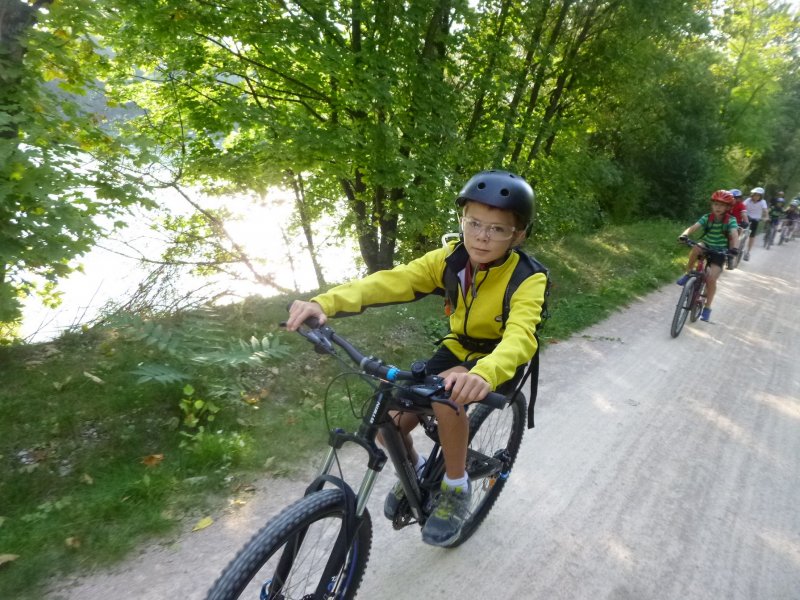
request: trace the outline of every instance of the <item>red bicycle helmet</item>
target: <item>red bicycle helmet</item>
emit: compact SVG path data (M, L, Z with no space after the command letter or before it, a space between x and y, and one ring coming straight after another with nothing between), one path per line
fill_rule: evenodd
M732 206L734 202L734 196L727 190L722 189L714 192L711 198L712 202L718 202L723 203L729 206Z

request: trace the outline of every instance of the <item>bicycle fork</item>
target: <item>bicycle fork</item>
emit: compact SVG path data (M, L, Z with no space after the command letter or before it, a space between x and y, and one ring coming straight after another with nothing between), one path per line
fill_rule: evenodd
M337 451L347 442L352 442L362 447L369 454L368 467L355 494L355 514L357 518L361 517L365 511L367 502L373 490L378 474L382 471L387 459L385 453L373 443L371 444L361 436L348 433L340 429L330 431L329 440L330 448L316 480L309 488L311 492L318 482L333 482L346 493L353 490L343 479L332 474L333 465L336 461Z

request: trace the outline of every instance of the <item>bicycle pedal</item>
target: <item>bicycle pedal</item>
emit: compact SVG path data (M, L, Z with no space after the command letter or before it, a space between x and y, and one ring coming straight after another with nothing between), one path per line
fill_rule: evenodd
M468 448L466 466L466 470L470 480L474 480L498 474L504 467L506 457L502 455L498 455L491 457Z

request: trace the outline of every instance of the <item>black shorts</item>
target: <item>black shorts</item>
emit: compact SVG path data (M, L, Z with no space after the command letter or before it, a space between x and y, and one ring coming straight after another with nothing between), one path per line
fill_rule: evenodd
M708 264L718 265L721 269L725 266L726 256L714 253L708 252L705 254Z
M426 374L431 375L436 375L448 369L458 366L463 366L468 369L472 369L478 361L475 360L460 361L449 349L442 345L437 350L433 356L426 362Z
M749 228L751 236L755 236L757 232L760 220L751 218L749 221Z
M437 350L433 356L426 363L426 374L431 375L437 375L448 369L458 366L463 366L469 370L473 368L477 362L477 359L464 361L459 360L449 349L442 345ZM499 393L509 394L514 390L515 386L523 375L527 364L522 364L517 370L515 375L511 380L499 385L496 391Z

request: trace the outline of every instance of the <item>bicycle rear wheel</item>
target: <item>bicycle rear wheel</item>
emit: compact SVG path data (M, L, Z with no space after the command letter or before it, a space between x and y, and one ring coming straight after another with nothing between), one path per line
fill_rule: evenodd
M484 405L476 404L469 417L470 435L467 460L467 473L469 477L472 494L470 514L464 523L460 535L449 547L455 547L468 540L486 517L496 501L506 482L517 456L525 429L526 409L527 404L525 396L519 392L504 410L492 409Z
M367 564L371 545L372 528L370 515L366 510L359 521L355 538L344 559L343 564L333 566L333 572L326 570L345 522L343 492L338 489L326 489L308 495L288 507L250 539L226 568L208 593L206 600L233 600L237 599L270 600L301 600L307 598L324 598L348 600L354 598Z
M671 337L676 338L680 333L684 325L692 307L691 303L693 298L694 287L696 283L696 278L691 277L683 287L674 313L670 331Z

